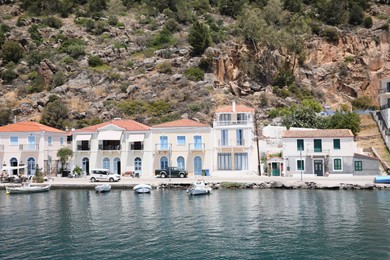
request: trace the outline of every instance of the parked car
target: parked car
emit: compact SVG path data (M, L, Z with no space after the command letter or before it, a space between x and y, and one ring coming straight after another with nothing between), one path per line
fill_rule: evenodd
M178 168L179 167L169 167L165 169L159 169L155 170L155 176L157 176L163 178L170 177L168 176L175 177L185 178L188 176L188 172L186 170Z
M106 169L93 169L89 172L91 173L90 180L91 182L100 181L118 182L121 178L121 176L117 174L111 173Z

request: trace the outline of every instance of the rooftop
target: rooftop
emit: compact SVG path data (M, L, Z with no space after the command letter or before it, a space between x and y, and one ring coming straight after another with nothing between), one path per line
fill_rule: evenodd
M148 126L130 119L126 120L119 119L115 119L108 122L101 123L96 125L90 126L73 131L76 132L96 132L97 130L98 129L108 125L114 125L124 129L128 131L146 131L150 129L150 127Z
M316 130L303 130L305 131L288 130L284 131L282 135L283 138L323 138L332 137L330 138L337 137L352 137L354 136L350 129L318 129Z
M209 125L202 123L189 119L181 119L179 120L173 121L160 124L152 126L152 128L164 128L181 127L209 127Z
M18 122L16 123L3 126L0 127L0 132L42 132L61 133L67 133L63 131L52 127L50 127L36 122L30 121L27 121L23 122Z

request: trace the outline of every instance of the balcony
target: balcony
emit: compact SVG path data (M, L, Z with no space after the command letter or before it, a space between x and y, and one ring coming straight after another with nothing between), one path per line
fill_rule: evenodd
M172 145L171 144L163 143L159 143L155 145L155 151L160 152L167 152L171 150L172 149Z
M388 93L390 94L390 88L383 88L379 90L379 94L383 94Z
M130 151L139 151L144 150L144 145L142 144L140 145L132 143L130 145Z
M306 155L311 156L325 156L330 154L330 150L328 149L326 150L318 148L314 148L316 149L307 149L306 154ZM302 154L304 154L304 151L302 151Z
M213 123L213 125L214 127L219 126L253 126L253 121L251 120L231 120L227 121L215 120Z
M39 145L37 144L19 144L19 150L22 151L39 151Z
M99 144L98 150L99 148L99 150L108 151L117 151L121 150L121 145L107 145Z
M192 152L201 151L202 153L205 149L205 143L189 143L189 151Z
M90 145L77 145L77 151L90 151Z

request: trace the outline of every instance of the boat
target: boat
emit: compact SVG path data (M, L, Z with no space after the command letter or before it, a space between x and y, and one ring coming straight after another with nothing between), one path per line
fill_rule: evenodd
M375 183L386 183L384 184L389 183L390 185L390 175L385 175L383 176L376 176L374 180Z
M186 191L191 195L199 195L210 194L212 190L212 188L207 186L207 182L206 184L203 180L199 180L195 182L191 185L191 188Z
M30 185L30 183L24 183L20 186L7 186L6 189L6 194L28 194L32 193L45 192L50 190L51 185Z
M133 190L137 193L150 193L152 189L151 185L145 184L139 184L135 186L134 185Z
M95 188L96 192L100 193L109 192L111 189L111 185L109 184L103 184L95 186Z

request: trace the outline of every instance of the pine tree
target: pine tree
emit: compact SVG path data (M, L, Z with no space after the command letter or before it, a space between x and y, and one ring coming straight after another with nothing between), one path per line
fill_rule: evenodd
M207 47L208 48L211 44L212 43L209 31L207 25L203 24L198 21L195 21L190 29L190 31L188 37L189 44L193 47L192 52L195 57L196 56L203 54L203 53Z

